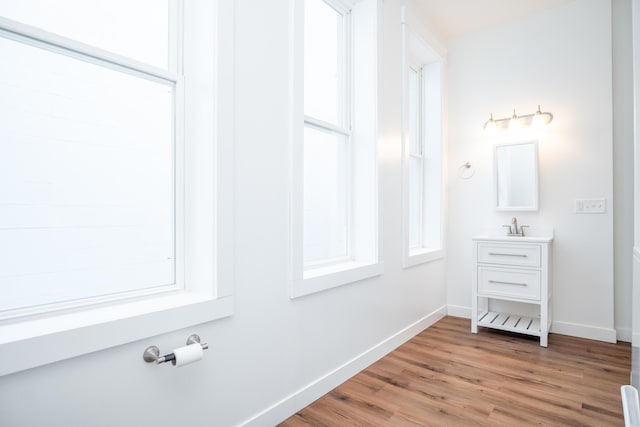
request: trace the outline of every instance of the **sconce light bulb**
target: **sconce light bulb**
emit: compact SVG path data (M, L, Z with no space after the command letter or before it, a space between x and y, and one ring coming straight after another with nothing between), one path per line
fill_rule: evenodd
M490 119L486 122L484 130L485 130L485 133L490 134L494 134L497 130L496 124L491 113L490 115Z
M540 129L541 128L546 124L544 115L542 114L541 109L539 104L538 108L532 119L532 127L536 129Z
M520 120L516 114L514 109L513 114L513 115L510 121L509 122L509 130L512 131L516 131L521 129L522 127Z
M532 127L537 129L541 128L545 125L545 121L543 115L539 112L537 112L534 116L532 120Z

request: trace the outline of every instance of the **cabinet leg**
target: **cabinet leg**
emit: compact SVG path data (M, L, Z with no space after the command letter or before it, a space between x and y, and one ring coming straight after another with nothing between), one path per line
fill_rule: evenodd
M548 347L548 336L547 334L543 334L540 338L540 346L545 347L545 348Z

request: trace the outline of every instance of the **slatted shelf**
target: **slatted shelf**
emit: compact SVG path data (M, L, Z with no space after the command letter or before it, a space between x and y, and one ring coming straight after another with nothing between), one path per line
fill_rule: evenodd
M527 334L535 336L540 336L540 319L514 314L503 313L499 312L488 311L480 314L478 320L478 326L488 327L496 329Z

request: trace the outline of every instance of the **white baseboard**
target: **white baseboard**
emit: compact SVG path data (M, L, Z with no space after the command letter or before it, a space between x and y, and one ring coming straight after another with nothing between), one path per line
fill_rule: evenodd
M471 317L471 309L472 308L468 307L453 305L448 305L447 308L447 314L450 316L463 318L470 319Z
M632 329L630 328L616 328L617 338L618 341L628 342L631 343L632 341Z
M384 340L330 372L307 385L242 423L241 425L253 427L276 425L310 404L345 381L383 357L410 339L442 318L447 314L447 307L443 306Z
M613 343L616 343L616 330L614 329L604 328L580 324L576 324L567 322L563 322L553 321L550 332L560 334L595 340Z
M566 322L561 322L553 321L550 332L560 334L601 341L615 343L617 339L630 342L632 339L631 329L622 328L617 331L613 329L604 328ZM471 318L471 308L462 306L448 305L447 310L448 315L456 317Z

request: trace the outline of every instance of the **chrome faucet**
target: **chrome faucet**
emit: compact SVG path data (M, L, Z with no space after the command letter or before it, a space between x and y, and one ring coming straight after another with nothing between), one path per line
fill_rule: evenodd
M514 217L512 219L512 223L509 225L503 225L503 227L507 227L508 231L507 236L514 236L525 237L524 228L528 228L530 226L523 225L519 227L518 224L517 219L518 218Z

